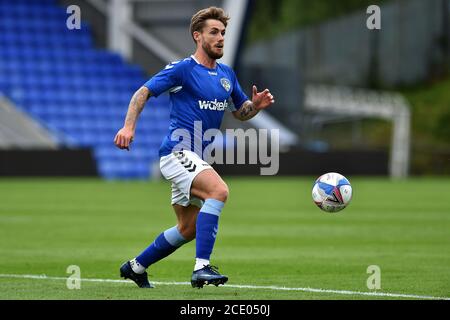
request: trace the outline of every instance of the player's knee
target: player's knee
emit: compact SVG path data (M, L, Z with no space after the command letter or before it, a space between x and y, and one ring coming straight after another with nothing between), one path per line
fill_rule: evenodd
M185 240L190 241L194 239L195 239L196 233L196 228L195 224L185 224L181 225L178 225L178 228L180 233L183 237Z
M195 227L191 229L190 228L184 237L187 241L191 241L191 240L195 239L196 235Z
M229 194L229 190L227 185L225 184L221 184L221 185L214 189L214 191L212 197L213 198L220 201L225 202L227 201Z

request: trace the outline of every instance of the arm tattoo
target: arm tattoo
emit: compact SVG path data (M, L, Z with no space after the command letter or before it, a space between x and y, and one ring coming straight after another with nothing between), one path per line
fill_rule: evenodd
M242 106L237 112L235 115L239 120L244 121L248 120L254 117L259 111L257 110L256 109L251 101L246 101Z
M137 120L140 114L144 108L145 104L150 97L151 93L148 88L142 87L135 92L130 102L128 110L125 121L125 126L131 127L131 128L135 129Z

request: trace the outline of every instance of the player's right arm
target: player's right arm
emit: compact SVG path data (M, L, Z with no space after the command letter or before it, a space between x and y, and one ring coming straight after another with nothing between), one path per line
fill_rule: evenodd
M125 149L129 150L129 145L133 140L135 132L136 126L137 121L140 114L144 108L145 104L152 95L150 90L145 86L143 86L135 92L129 104L128 110L126 116L123 128L118 131L114 139L114 142L117 147L121 149Z
M162 70L145 83L140 89L135 92L130 102L128 110L123 128L118 131L114 140L115 145L119 148L129 150L129 146L134 137L137 120L147 101L152 96L157 97L164 92L176 86L182 86L182 81L184 69L189 63L190 59L186 59L182 61L176 61L169 64Z

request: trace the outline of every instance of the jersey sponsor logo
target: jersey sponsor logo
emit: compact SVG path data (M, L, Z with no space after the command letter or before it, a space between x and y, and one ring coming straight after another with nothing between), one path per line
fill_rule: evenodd
M201 110L223 111L227 108L228 108L228 104L227 100L222 101L218 101L216 98L214 101L198 101L199 106Z
M221 78L220 81L224 89L228 92L230 91L231 87L230 81L226 78Z

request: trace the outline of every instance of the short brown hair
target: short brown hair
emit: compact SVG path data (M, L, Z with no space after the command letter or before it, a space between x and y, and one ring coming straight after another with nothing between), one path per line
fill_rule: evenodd
M206 20L211 19L218 20L223 23L226 28L227 24L230 18L225 12L222 8L214 7L210 7L201 10L194 14L191 20L190 29L191 35L195 43L195 40L193 35L194 31L201 32L205 25Z

